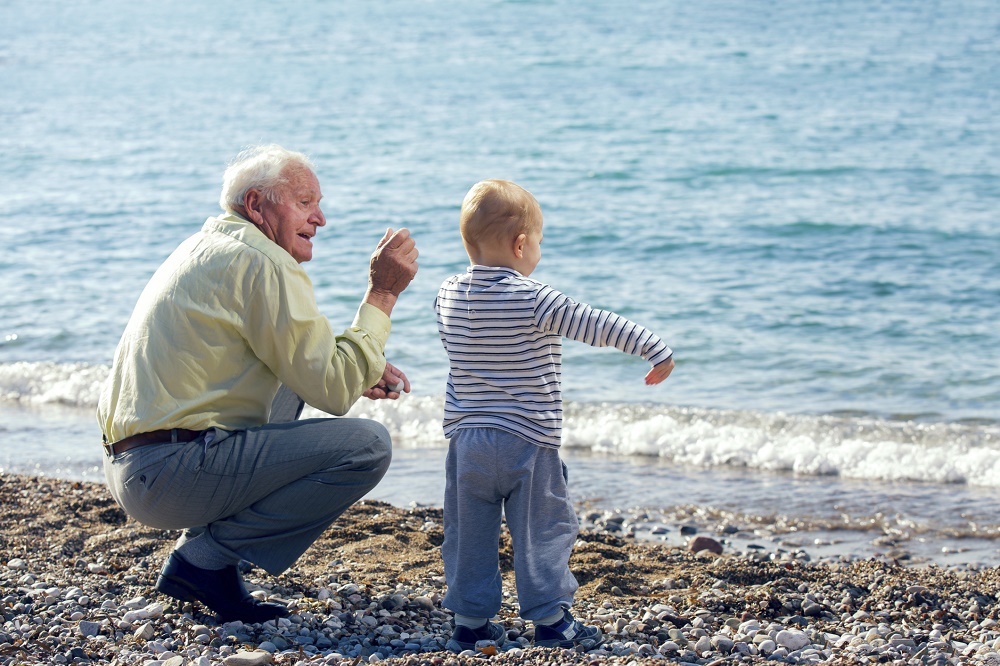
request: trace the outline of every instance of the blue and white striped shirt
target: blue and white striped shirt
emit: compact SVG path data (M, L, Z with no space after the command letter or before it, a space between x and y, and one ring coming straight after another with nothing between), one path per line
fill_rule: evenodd
M445 401L444 433L447 438L461 427L493 427L506 430L537 444L555 448L560 446L562 425L561 370L561 341L563 336L596 347L612 346L628 354L641 356L655 366L671 357L673 351L654 333L614 313L578 303L558 291L508 268L474 265L465 273L444 280L435 302L439 332L449 359L450 370Z

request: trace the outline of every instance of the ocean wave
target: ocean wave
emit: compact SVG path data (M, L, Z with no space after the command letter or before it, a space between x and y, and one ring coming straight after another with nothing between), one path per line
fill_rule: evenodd
M888 482L924 482L1000 487L1000 424L993 422L924 422L917 420L888 420L856 412L817 415L610 402L566 402L563 445L568 449L629 458L653 457L660 461L707 468L739 468L813 476L832 476ZM0 363L0 400L33 407L63 406L94 409L109 367L93 363ZM373 418L386 425L399 449L441 448L447 445L441 427L443 396L406 395L396 402L359 400L347 416ZM323 412L307 407L304 417L326 416Z
M746 411L648 406L579 404L567 409L564 446L620 455L644 455L701 467L739 467L816 476L835 475L847 478L887 481L910 481L995 486L1000 485L1000 426L994 424L932 423L884 420L866 416L800 415Z
M83 408L96 407L102 386L108 377L109 367L104 365L81 363L29 362L0 363L0 402L10 402L25 406L57 405Z
M654 457L661 461L701 467L732 467L792 473L809 476L831 476L882 481L927 482L1000 487L1000 425L993 423L928 423L884 420L864 415L806 415L619 403L567 403L564 426L563 447L621 457ZM444 398L407 396L395 403L359 402L349 415L378 419L388 427L398 445L407 449L445 446L440 424Z

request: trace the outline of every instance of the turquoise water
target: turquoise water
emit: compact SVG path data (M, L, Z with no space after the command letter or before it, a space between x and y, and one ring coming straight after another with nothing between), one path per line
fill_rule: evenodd
M0 468L90 478L100 461L92 409L111 354L141 287L166 255L215 211L224 163L245 144L271 140L311 154L323 186L327 219L309 266L321 307L337 325L346 326L364 289L367 257L387 226L411 228L421 252L421 271L397 308L388 355L413 381L414 394L378 416L392 424L399 449L440 448L439 405L447 370L430 307L439 282L467 263L457 233L458 205L471 183L486 177L512 178L534 192L546 216L544 255L535 276L579 299L627 315L657 331L676 351L678 368L665 385L645 388L643 361L567 343L565 389L577 419L568 423L566 448L629 462L646 460L755 477L775 473L817 483L859 478L889 493L912 482L938 502L901 501L899 512L936 526L969 522L946 508L956 492L972 492L984 515L997 508L977 490L1000 485L1000 149L1000 6L991 1L788 2L633 3L499 2L461 6L443 2L243 3L8 3L0 26ZM617 497L618 476L595 476L588 494ZM784 498L780 507L812 517L833 509ZM722 492L698 501L722 506L733 501ZM767 483L757 491L762 503L775 494ZM684 503L664 491L657 504Z

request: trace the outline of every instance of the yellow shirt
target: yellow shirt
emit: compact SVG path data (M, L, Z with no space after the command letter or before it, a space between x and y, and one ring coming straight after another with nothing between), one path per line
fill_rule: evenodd
M230 430L260 426L268 421L270 404L282 382L312 406L342 416L366 389L379 382L385 367L384 349L391 327L389 318L376 307L362 303L351 327L336 337L328 320L318 311L312 285L305 271L287 252L238 215L229 213L206 221L201 231L184 241L159 268L141 294L116 351L110 375L98 402L98 421L108 441L115 442L133 434L171 428L202 430L214 427Z

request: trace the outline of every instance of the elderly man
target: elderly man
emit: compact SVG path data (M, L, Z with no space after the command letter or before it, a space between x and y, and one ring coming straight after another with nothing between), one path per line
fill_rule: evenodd
M314 236L326 222L320 204L322 191L307 157L272 145L243 150L226 170L220 203L225 214L207 220L201 230L182 243L155 273L141 295L115 353L110 378L99 399L98 418L105 438L105 476L114 499L137 521L156 528L184 530L157 579L156 590L182 601L200 601L224 621L260 622L289 614L284 605L256 601L246 590L237 565L244 559L276 576L288 568L346 508L366 494L384 476L392 453L387 429L371 420L339 418L298 419L304 401L331 414L342 415L363 395L371 399L395 399L410 388L407 378L383 358L393 305L417 272L417 250L406 229L388 230L371 256L368 288L351 326L338 336L317 308L310 280L299 264L312 258Z

